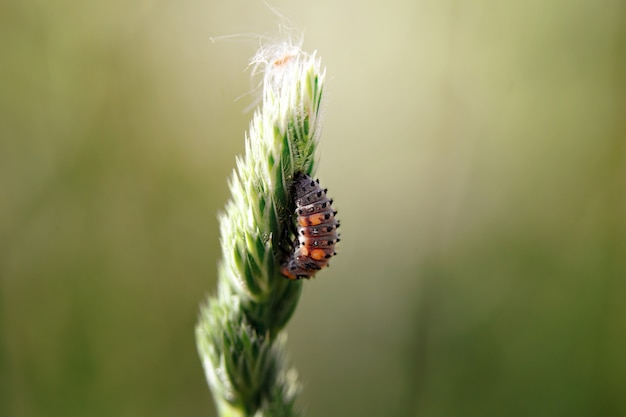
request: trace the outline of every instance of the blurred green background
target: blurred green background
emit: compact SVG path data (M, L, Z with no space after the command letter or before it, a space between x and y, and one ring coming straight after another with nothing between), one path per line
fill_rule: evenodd
M342 240L331 268L306 285L299 307L288 328L290 354L305 386L298 405L310 416L625 416L626 408L626 5L620 1L474 1L300 2L276 1L271 2L306 31L304 49L318 51L329 71L318 177L334 198L342 221ZM252 114L242 110L252 102L251 83L244 69L259 43L253 37L211 43L208 37L241 33L276 34L278 18L260 1L163 1L57 2L4 0L0 14L0 416L212 416L215 412L195 348L193 329L200 301L215 288L219 235L216 217L228 198L227 182Z

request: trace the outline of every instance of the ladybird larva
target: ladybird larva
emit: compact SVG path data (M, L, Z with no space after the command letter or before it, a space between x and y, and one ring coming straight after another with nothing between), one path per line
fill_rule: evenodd
M335 246L339 239L337 231L339 224L335 218L336 212L332 207L332 200L327 197L326 190L321 188L318 181L314 180L308 175L300 172L295 174L291 189L295 204L296 234L293 244L293 251L288 259L281 265L281 273L286 277L293 280L303 278L312 278L316 272L327 266L330 258L335 255Z

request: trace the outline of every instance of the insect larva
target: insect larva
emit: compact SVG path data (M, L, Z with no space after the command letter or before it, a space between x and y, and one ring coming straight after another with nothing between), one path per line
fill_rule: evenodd
M292 191L295 202L296 234L293 244L293 252L281 268L281 273L289 279L312 278L316 272L327 266L330 258L335 255L335 244L340 240L337 231L339 224L335 218L336 212L332 207L332 200L327 197L326 190L321 188L318 181L303 173L296 173L292 185Z

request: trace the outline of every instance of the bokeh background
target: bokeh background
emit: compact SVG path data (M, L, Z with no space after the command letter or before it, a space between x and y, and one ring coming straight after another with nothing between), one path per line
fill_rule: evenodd
M305 386L299 404L307 416L625 416L626 408L626 5L620 1L476 1L294 2L274 0L273 4L305 31L304 49L317 50L329 70L318 176L334 198L342 220L342 240L331 268L306 285L300 304L288 328L290 356ZM242 111L255 100L246 65L259 43L253 35L211 43L212 35L276 34L279 20L262 1L30 1L4 0L0 14L0 416L213 416L215 412L196 352L193 329L200 301L214 289L219 252L217 214L228 198L227 183L252 113Z

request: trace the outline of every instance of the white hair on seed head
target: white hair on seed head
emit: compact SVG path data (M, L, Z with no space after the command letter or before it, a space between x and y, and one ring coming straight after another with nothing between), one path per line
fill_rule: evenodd
M236 40L249 41L256 40L259 44L257 51L248 64L247 69L251 69L250 75L252 83L249 91L241 95L234 100L237 101L247 96L254 95L253 101L243 110L248 112L259 104L262 99L258 92L269 88L275 91L286 82L293 82L287 78L294 75L292 64L309 60L315 57L315 52L311 55L303 52L301 48L303 44L304 34L303 30L297 28L281 11L264 1L265 5L272 13L278 17L278 33L274 35L264 35L250 32L219 36L209 38L213 43L217 41ZM257 76L261 76L260 80Z

